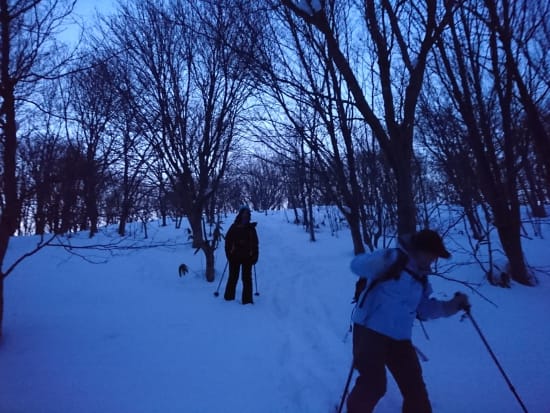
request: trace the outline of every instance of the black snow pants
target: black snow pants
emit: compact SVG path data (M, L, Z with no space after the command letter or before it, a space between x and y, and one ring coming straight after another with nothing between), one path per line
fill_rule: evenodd
M431 413L432 411L425 384L422 377L421 367L415 350L410 340L396 340L378 333L363 326L355 324L353 330L353 345L354 367L358 370L359 375L349 396L347 402L348 413L371 413L378 402L386 392L386 366L396 381L403 398L402 413Z
M224 296L225 300L231 300L235 299L236 289L240 271L242 266L242 303L245 304L253 303L252 292L252 264L248 262L229 261L229 274Z

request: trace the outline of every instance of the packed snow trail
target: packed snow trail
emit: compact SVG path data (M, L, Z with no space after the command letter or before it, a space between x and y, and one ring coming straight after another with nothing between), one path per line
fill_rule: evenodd
M346 370L350 354L350 342L342 342L348 327L349 313L352 307L348 305L352 291L353 280L346 267L341 265L341 256L348 254L346 246L332 249L330 253L335 255L328 267L325 260L319 261L320 254L329 259L322 239L316 242L308 241L309 236L301 226L262 217L256 214L260 239L264 233L270 243L260 243L261 259L257 265L258 279L263 294L258 300L258 304L281 334L281 340L278 344L280 355L280 368L283 374L279 377L287 387L296 389L290 396L294 406L299 406L301 412L315 411L314 404L331 406L341 390L341 381L345 380ZM281 225L291 225L291 230L296 236L288 236L288 229L281 231ZM303 246L296 248L295 237L303 237Z

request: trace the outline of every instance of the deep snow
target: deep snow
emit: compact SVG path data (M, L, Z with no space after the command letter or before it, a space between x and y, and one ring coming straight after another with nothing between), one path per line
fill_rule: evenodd
M217 277L214 283L205 282L203 253L194 255L184 230L151 222L147 241L137 226L125 242L135 247L159 242L163 247L110 251L73 251L87 256L87 261L60 248L51 247L26 260L6 279L4 334L0 348L0 412L5 413L272 413L328 413L338 404L351 362L351 335L345 339L349 324L355 278L348 269L353 254L349 234L343 229L334 236L326 225L319 228L316 242L310 242L304 229L288 222L284 211L253 214L260 240L260 259L256 267L257 292L254 305L240 305L240 283L235 302L223 300L224 278L218 298L213 295L225 264L222 247L217 250ZM550 276L539 272L539 286L532 288L514 284L510 290L488 286L476 265L459 265L469 260L457 250L464 237L454 230L446 241L454 253L447 276L482 284L477 290L497 306L462 285L434 277L431 281L438 296L449 297L458 289L470 294L473 314L502 365L530 412L550 413ZM429 340L419 326L415 326L414 342L430 358L422 366L435 413L514 413L522 410L470 322L458 315L425 323ZM544 224L544 239L532 237L523 241L530 265L550 269L550 225ZM401 396L389 375L388 392L375 412L400 412ZM8 262L34 246L35 237L21 237L11 240ZM117 238L107 228L90 241L84 233L69 239L73 245L99 244ZM184 262L192 269L184 278L178 277L177 267ZM234 216L229 215L224 226L226 230Z

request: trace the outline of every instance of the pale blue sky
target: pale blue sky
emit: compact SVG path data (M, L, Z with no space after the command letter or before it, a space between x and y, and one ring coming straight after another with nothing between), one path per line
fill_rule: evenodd
M87 26L92 25L97 13L104 14L109 14L116 8L117 2L116 0L97 0L93 1L87 0L77 0L74 8L72 18L69 20L76 22L73 24L69 24L66 30L61 36L61 40L68 43L76 43L80 31L79 28L80 25Z
M75 7L75 13L84 16L92 16L95 14L95 10L97 10L101 13L107 13L115 8L117 3L116 0L97 0L93 1L87 0L77 0Z

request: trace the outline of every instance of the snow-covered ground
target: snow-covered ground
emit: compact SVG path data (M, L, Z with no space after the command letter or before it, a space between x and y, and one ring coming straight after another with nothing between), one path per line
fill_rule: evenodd
M110 251L74 251L88 256L87 261L60 248L48 248L22 263L6 280L4 334L0 348L0 413L324 413L333 411L340 399L351 362L351 336L347 337L355 278L348 269L353 253L349 235L344 229L333 237L327 227L320 226L316 242L310 242L302 227L288 223L284 211L265 214L253 213L260 241L260 259L256 267L255 305L240 305L240 283L237 292L238 299L230 303L223 300L224 278L218 298L214 294L225 264L222 247L217 250L217 277L214 283L205 282L203 253L194 255L184 230L150 224L147 241L138 230L125 242L140 245L166 243L164 247ZM469 293L473 306L472 313L530 413L550 413L550 275L538 273L540 285L531 289L514 283L510 290L488 286L477 266L460 265L445 275L482 284L478 291L494 303L489 302L460 284L434 278L432 282L438 295L450 297L457 289ZM457 316L425 323L428 336L416 325L414 342L430 358L422 366L435 413L513 413L522 411L470 321ZM523 241L529 264L550 269L550 227L545 226L545 239L533 238ZM400 412L401 397L390 375L387 393L375 412ZM9 255L13 259L37 243L32 236L12 240ZM114 236L106 230L90 241L84 233L71 239L73 245L99 244ZM184 278L178 277L177 267L184 262L192 269ZM458 231L447 242L452 250L461 240ZM456 252L450 264L460 264L466 259Z

